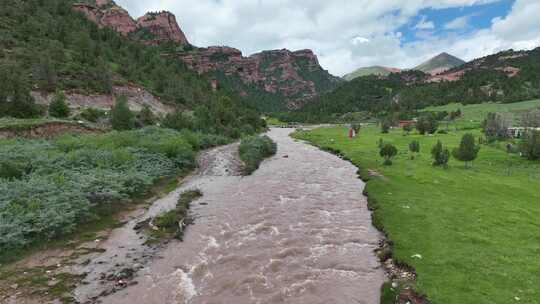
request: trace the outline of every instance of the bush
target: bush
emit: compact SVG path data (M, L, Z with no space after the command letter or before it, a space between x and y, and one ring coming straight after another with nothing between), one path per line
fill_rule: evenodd
M93 108L85 108L80 114L81 117L86 120L90 122L97 123L100 119L105 117L106 116L106 112L102 110Z
M195 150L200 148L192 146L181 132L154 127L150 127L135 131L115 132L98 135L68 135L52 140L29 140L9 141L0 146L1 171L0 184L0 252L26 246L37 240L46 240L58 237L73 231L77 225L96 217L96 207L118 203L144 194L157 179L167 176L172 176L195 166ZM204 135L196 134L201 142L206 140ZM221 139L209 139L213 144Z
M521 145L521 151L524 157L525 157L529 160L536 160L540 159L540 131L532 131L527 134Z
M432 158L434 159L433 166L442 166L446 168L450 157L450 153L448 149L445 149L440 141L438 141L436 145L432 148L431 155L432 153Z
M391 125L389 120L386 119L381 122L381 133L386 134L388 134L390 129Z
M129 108L126 96L119 96L116 101L115 105L111 111L111 122L113 129L121 131L125 130L129 130L134 128L134 115Z
M413 160L415 159L415 155L419 153L420 151L420 145L419 141L415 140L414 140L410 142L409 146L409 150L411 153L411 159Z
M259 168L260 164L264 159L274 155L277 151L277 147L276 143L271 140L268 136L251 136L253 137L248 137L242 140L239 149L239 154L241 158L245 165L244 170L244 174L248 175L252 173Z
M418 119L416 126L416 127L418 131L421 135L429 134L433 134L437 131L438 127L438 122L435 115L433 114L427 114L422 116Z
M70 115L70 111L69 107L66 102L66 97L63 92L59 91L55 95L49 105L49 109L48 111L50 116L57 118L65 118L69 116Z
M397 155L397 149L394 145L386 143L381 149L379 155L385 159L384 164L385 165L390 166L388 165L392 165L392 158Z

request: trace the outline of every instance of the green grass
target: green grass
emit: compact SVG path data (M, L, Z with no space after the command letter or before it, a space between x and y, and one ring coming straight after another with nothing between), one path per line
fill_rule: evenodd
M27 130L46 123L57 122L73 124L77 124L75 121L69 120L50 119L46 118L26 119L4 118L0 118L0 130L4 129L5 130Z
M503 104L497 103L484 103L480 104L464 105L456 103L443 106L429 107L424 110L429 111L454 111L460 108L463 113L463 116L455 121L459 129L470 128L478 128L490 112L507 113L513 114L515 123L519 123L519 117L522 112L532 109L540 108L540 100L532 100L523 102Z
M374 125L363 129L358 138L351 140L347 138L347 129L342 127L317 129L309 132L296 133L295 137L310 141L321 147L340 151L360 168L363 177L368 177L368 169L378 171L383 177L370 176L366 187L374 213L374 223L383 228L394 243L394 258L414 267L418 273L417 290L425 294L436 304L474 304L517 303L534 303L539 303L540 292L540 162L529 162L516 155L508 155L499 147L483 146L472 169L465 169L464 164L451 159L448 169L434 168L431 163L430 149L439 138L450 149L458 146L461 137L466 131L451 132L445 135L429 136L411 135L405 137L400 129L384 135ZM399 153L390 167L383 166L377 145L380 138L397 146ZM408 145L414 138L421 142L421 152L416 160L409 160ZM523 104L502 105L514 111L522 106L540 103L536 101ZM481 108L470 113L468 107L465 117L478 117ZM512 164L511 175L508 174L508 163ZM423 258L412 258L419 253ZM474 134L479 135L480 131L475 129Z

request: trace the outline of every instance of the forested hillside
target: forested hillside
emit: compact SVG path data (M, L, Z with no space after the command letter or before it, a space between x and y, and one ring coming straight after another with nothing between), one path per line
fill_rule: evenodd
M540 97L540 48L529 51L507 51L478 59L435 76L428 75L421 72L408 71L400 73L393 73L386 77L361 77L344 84L336 90L318 98L299 111L279 115L281 119L292 121L307 121L314 122L335 120L347 113L364 111L374 113L382 111L409 111L435 105L443 105L455 102L470 104L486 102L499 102L508 103L538 98Z
M25 117L34 117L42 114L43 110L33 103L30 91L53 92L60 90L68 90L88 94L98 93L111 94L113 85L133 83L142 86L163 101L183 109L198 109L197 113L206 113L199 116L199 120L209 120L198 124L204 128L220 131L249 125L252 130L260 126L257 112L249 108L238 95L223 88L215 93L210 86L210 80L187 69L182 62L169 56L183 46L175 42L165 43L153 46L131 41L108 28L101 29L82 15L72 9L73 1L67 0L31 0L27 1L3 0L0 15L0 116Z

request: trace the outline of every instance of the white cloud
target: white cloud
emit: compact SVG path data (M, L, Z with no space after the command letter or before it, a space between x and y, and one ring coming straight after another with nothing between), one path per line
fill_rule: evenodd
M461 16L445 24L444 28L448 30L455 30L464 29L468 27L469 25L469 21L471 16Z
M500 0L356 0L218 0L115 0L118 4L124 6L136 17L148 11L169 10L175 14L182 28L192 43L199 46L226 45L238 48L248 55L262 50L288 48L292 50L310 48L316 52L322 65L335 75L343 75L360 66L379 64L404 68L413 66L435 54L446 51L467 60L506 48L529 48L540 44L540 19L536 16L540 10L540 0L517 0L508 16L494 20L491 29L470 32L466 34L451 33L443 37L434 36L429 32L435 25L426 18L418 30L417 37L421 37L420 42L402 43L402 34L397 32L399 28L410 23L422 9L458 7L489 3Z
M363 44L371 42L370 41L370 39L363 37L357 36L352 39L352 44L355 45Z
M414 29L425 30L434 29L435 27L434 23L432 21L428 21L426 16L422 16L421 20L415 25Z

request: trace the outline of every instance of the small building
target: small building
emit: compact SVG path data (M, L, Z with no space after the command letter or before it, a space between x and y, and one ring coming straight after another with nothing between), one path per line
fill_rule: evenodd
M416 124L416 121L414 120L400 120L399 123L399 127L402 128L405 126L414 125Z
M509 137L518 139L524 137L528 131L540 131L540 128L535 128L515 127L509 127L507 131Z

